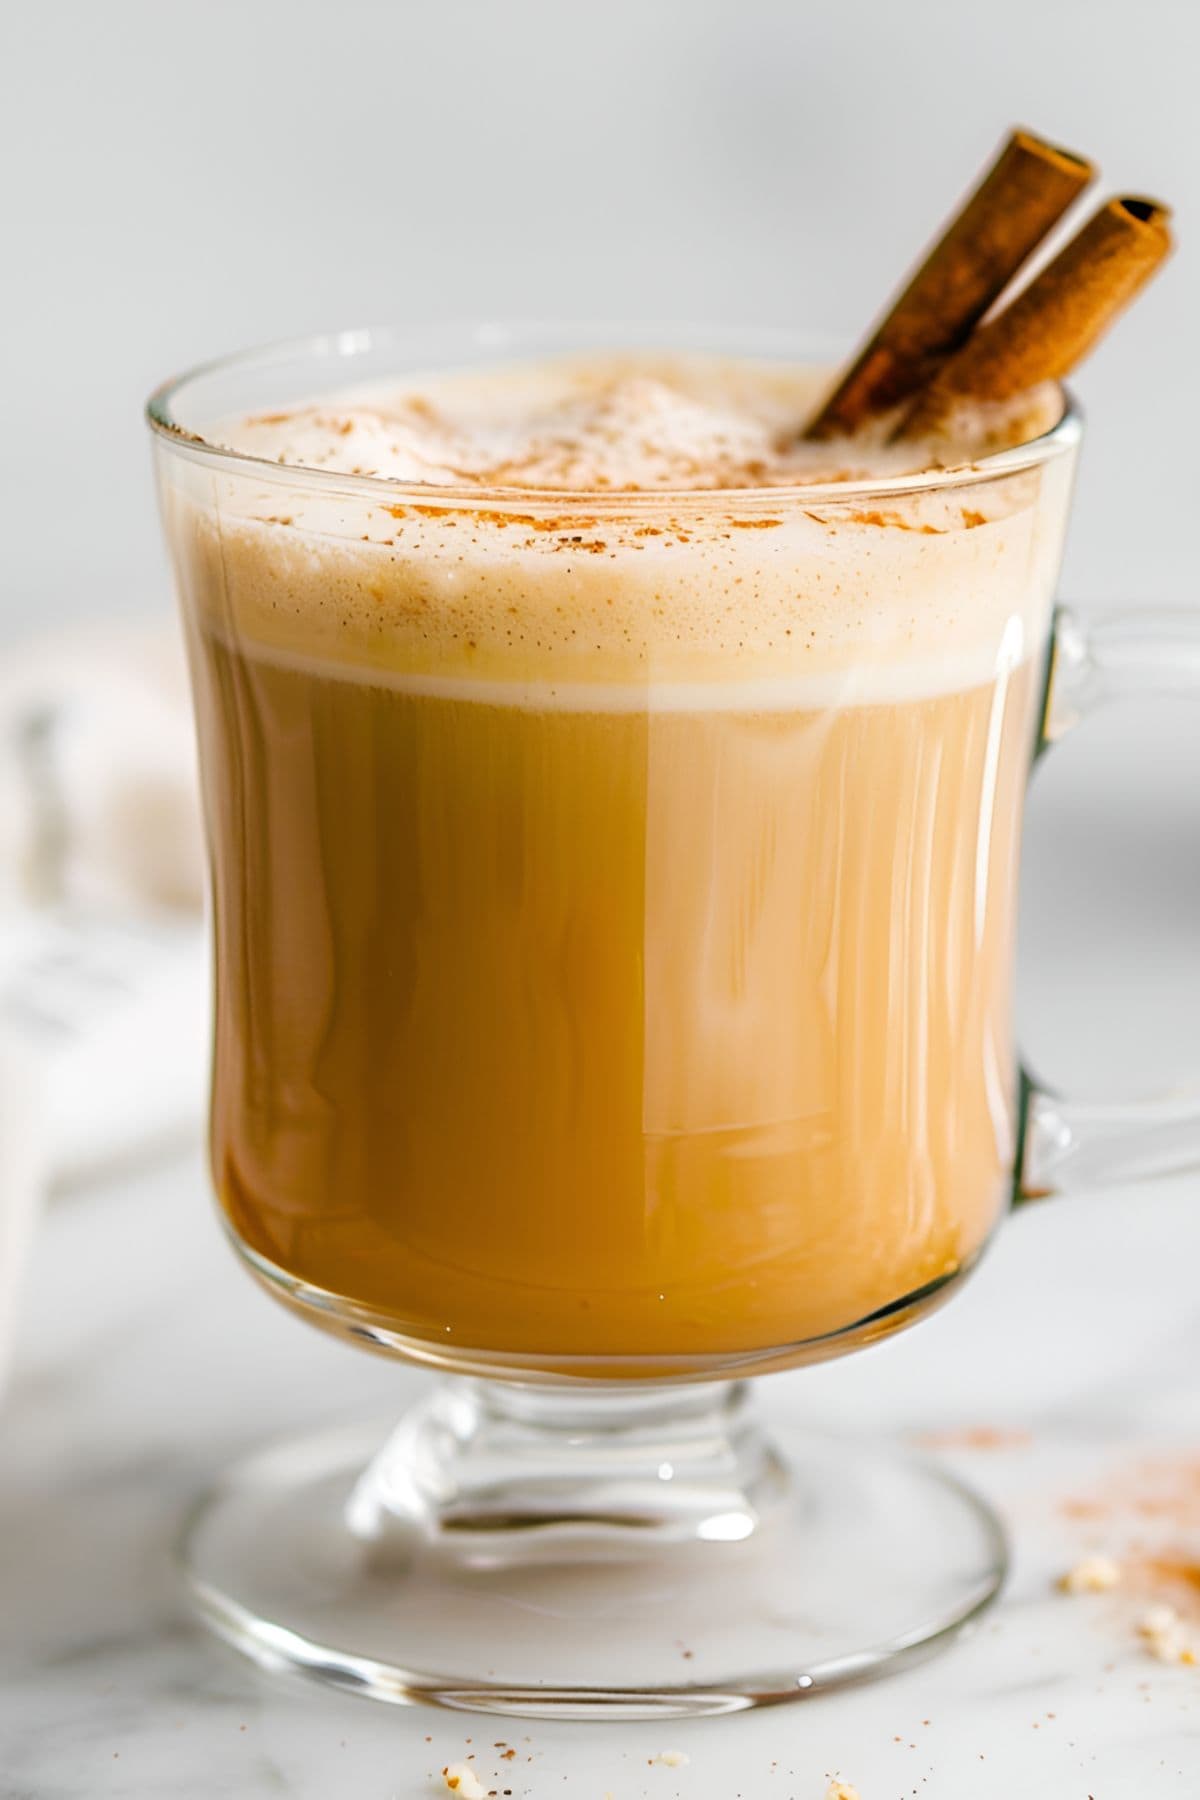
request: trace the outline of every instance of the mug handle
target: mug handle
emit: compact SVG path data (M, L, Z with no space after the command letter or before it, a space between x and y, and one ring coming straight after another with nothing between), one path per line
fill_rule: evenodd
M1200 1081L1142 1101L1075 1101L1022 1072L1015 1197L1017 1202L1200 1167ZM1068 609L1058 608L1055 619L1038 755L1109 700L1140 696L1200 696L1200 610L1169 609L1099 614L1085 621Z

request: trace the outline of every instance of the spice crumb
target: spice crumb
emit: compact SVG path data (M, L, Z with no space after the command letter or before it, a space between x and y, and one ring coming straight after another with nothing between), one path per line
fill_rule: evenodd
M1122 1578L1121 1565L1111 1556L1095 1554L1085 1557L1060 1577L1058 1583L1060 1591L1070 1594L1092 1593L1108 1591L1118 1586Z
M442 1770L443 1779L447 1789L458 1794L461 1800L486 1800L487 1792L483 1787L473 1769L466 1763L459 1762L447 1766Z
M1138 1623L1136 1629L1148 1654L1162 1662L1196 1666L1198 1658L1195 1649L1185 1638L1183 1623L1175 1609L1165 1605L1151 1607Z

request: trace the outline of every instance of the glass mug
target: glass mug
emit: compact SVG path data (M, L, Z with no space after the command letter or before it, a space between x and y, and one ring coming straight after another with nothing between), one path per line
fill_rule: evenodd
M985 1506L937 1467L892 1450L768 1439L749 1408L744 1378L843 1353L907 1326L960 1286L1014 1196L1186 1165L1200 1150L1195 1106L1076 1106L1022 1076L1012 1046L1012 961L1023 788L1036 750L1109 696L1196 686L1200 648L1196 615L1142 614L1085 625L1052 607L1081 423L1071 406L1043 437L957 470L781 489L606 494L427 486L283 466L205 443L214 422L370 382L595 347L612 333L484 331L424 337L357 331L235 358L169 382L150 399L160 495L189 642L212 870L217 999L210 1154L232 1243L265 1288L316 1325L444 1372L437 1389L386 1440L362 1426L271 1449L232 1473L190 1520L182 1555L195 1598L214 1627L256 1659L383 1697L513 1713L625 1716L729 1710L811 1693L926 1651L979 1612L1002 1584L1004 1534ZM797 361L803 348L761 333L721 351ZM640 332L638 346L707 350L696 336Z

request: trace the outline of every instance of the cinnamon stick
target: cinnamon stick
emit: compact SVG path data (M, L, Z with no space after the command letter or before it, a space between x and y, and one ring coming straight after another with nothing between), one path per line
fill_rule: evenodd
M1093 177L1092 164L1023 130L1016 130L894 303L803 435L810 440L851 434L912 395L932 378L943 358L957 350L1022 265Z
M1166 257L1172 246L1168 208L1153 200L1124 195L1103 205L1054 259L994 318L981 325L919 395L891 438L894 442L934 434L964 401L986 403L1006 401L1046 380L1061 380L1080 362Z

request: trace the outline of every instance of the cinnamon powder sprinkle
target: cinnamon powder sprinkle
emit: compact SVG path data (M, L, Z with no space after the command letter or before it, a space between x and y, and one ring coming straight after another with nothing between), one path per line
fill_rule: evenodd
M920 1447L933 1450L969 1450L996 1451L1029 1447L1033 1441L1031 1433L1027 1429L978 1426L921 1433L916 1440Z
M1116 1473L1096 1492L1066 1496L1058 1505L1062 1516L1080 1521L1156 1521L1177 1531L1200 1530L1200 1459L1190 1455L1178 1459L1153 1457Z
M890 528L926 535L945 535L945 530L927 522L916 524L899 514L873 509L849 511L841 516L852 522L870 526Z

